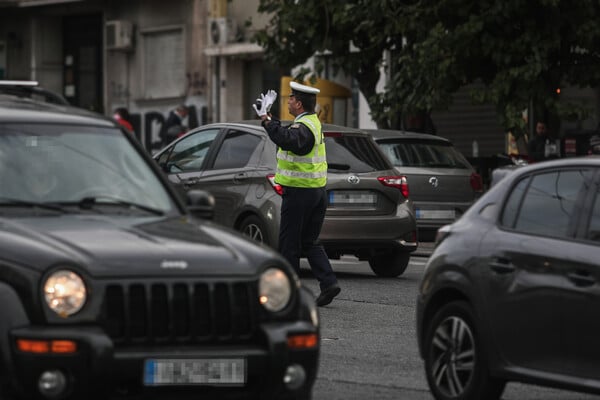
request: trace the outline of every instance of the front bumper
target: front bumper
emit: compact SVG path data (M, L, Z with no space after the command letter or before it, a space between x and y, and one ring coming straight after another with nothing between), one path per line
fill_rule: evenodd
M316 377L318 364L319 344L311 348L289 348L288 337L296 335L318 334L318 328L306 321L261 324L257 340L249 344L211 344L181 347L170 345L162 347L155 345L150 346L138 345L125 348L115 348L113 342L101 329L94 327L28 327L13 329L10 334L12 345L13 370L16 391L25 399L45 399L50 397L41 395L38 385L41 374L47 371L60 370L67 378L67 388L56 399L85 399L143 395L173 399L212 394L216 398L266 398L301 399L309 396ZM237 358L245 360L246 370L246 379L243 385L217 386L206 385L160 386L143 386L144 360L149 359L222 359ZM39 353L23 352L16 347L17 339L40 340L71 340L77 343L77 352L70 354ZM304 384L296 390L287 389L283 379L287 368L293 364L302 366L306 374Z

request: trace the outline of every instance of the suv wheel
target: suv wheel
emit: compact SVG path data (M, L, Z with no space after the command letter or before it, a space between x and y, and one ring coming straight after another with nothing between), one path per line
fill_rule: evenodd
M251 215L245 218L244 218L239 227L239 231L245 235L258 242L270 245L270 243L265 225L259 218L254 215Z
M395 251L390 254L386 254L381 256L374 256L369 259L369 264L372 270L377 276L384 277L396 277L401 275L405 272L410 260L410 252Z
M496 400L500 398L505 386L505 382L491 377L489 373L487 362L474 322L473 312L468 304L463 301L455 301L445 305L437 311L426 331L424 346L426 377L432 393L437 400L462 400L477 399Z

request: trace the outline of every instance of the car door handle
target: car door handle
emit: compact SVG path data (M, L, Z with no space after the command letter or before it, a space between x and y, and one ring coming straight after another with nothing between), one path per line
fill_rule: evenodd
M234 183L238 183L238 182L246 180L248 177L247 173L243 172L242 173L235 174L233 179Z
M192 178L181 181L184 188L188 189L197 184L198 183L198 179L196 178Z
M574 283L578 286L589 286L593 285L596 281L588 272L584 272L582 271L580 272L571 272L567 274L567 277Z
M515 267L510 260L502 258L497 258L491 262L490 265L491 269L496 272L501 274L505 274L514 272L516 268Z

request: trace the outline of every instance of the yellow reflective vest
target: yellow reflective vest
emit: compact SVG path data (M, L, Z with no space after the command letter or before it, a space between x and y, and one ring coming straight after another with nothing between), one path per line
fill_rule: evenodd
M321 123L316 114L303 114L295 118L294 123L301 123L309 128L315 138L313 147L309 153L305 155L298 155L290 151L286 151L279 148L277 155L277 169L275 177L275 181L283 186L313 188L325 187L327 180L327 170L326 153Z

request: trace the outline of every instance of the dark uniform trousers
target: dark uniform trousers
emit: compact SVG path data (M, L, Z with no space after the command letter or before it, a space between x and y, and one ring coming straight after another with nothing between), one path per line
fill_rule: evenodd
M279 251L290 263L296 271L300 272L299 258L303 256L307 258L313 273L319 282L321 290L335 284L337 280L323 246L317 243L322 226L327 206L326 188L300 188L287 186L283 188L279 241Z

